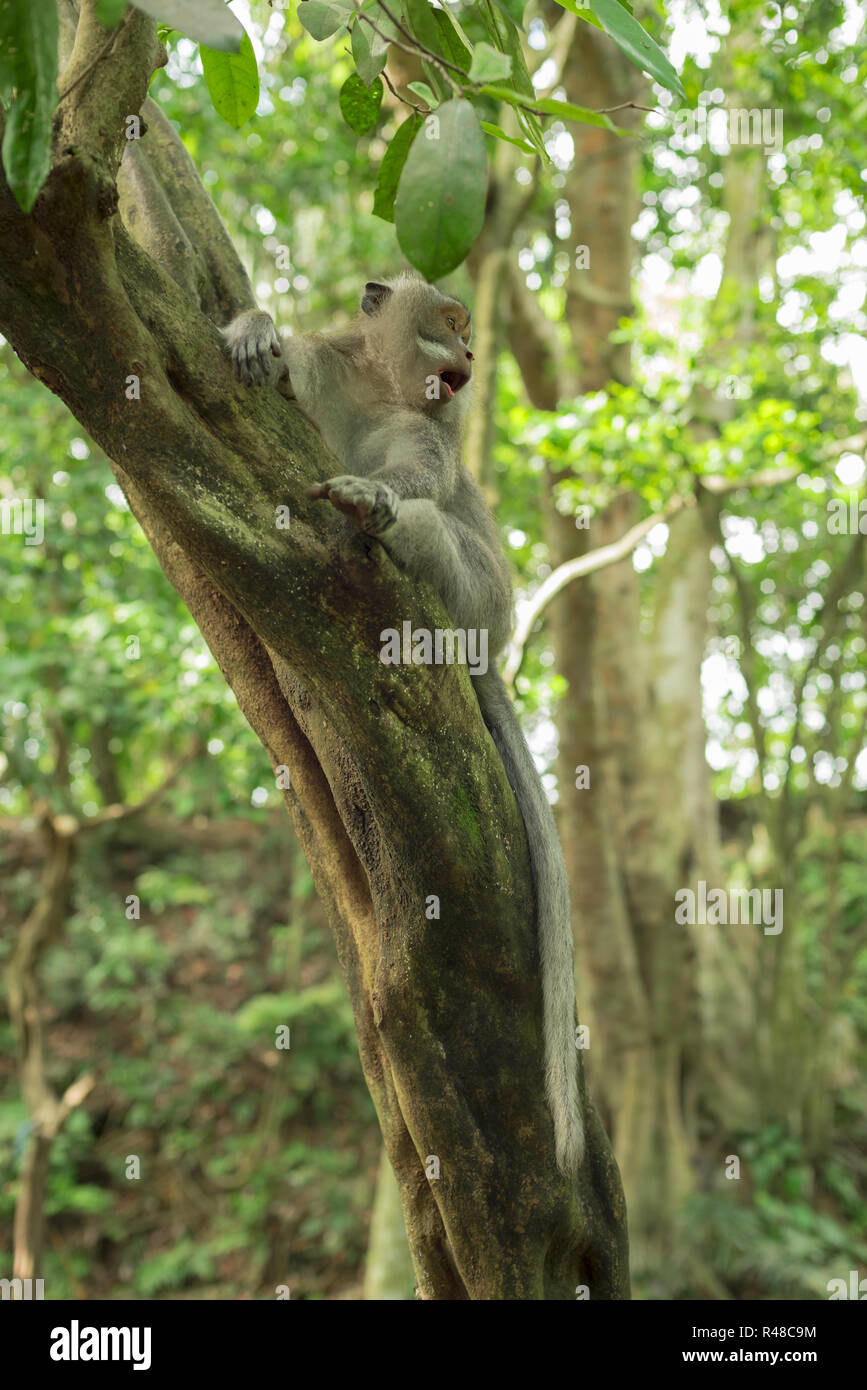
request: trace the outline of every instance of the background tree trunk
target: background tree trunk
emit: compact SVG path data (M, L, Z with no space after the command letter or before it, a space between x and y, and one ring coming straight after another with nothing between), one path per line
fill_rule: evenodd
M364 1298L369 1301L402 1301L412 1298L413 1274L398 1186L386 1151L383 1149L378 1170L364 1273Z

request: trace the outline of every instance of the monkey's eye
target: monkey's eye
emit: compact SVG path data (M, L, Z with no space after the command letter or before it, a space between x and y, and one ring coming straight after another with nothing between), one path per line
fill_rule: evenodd
M448 327L450 327L453 331L456 327L456 323L454 317L447 317L446 322Z

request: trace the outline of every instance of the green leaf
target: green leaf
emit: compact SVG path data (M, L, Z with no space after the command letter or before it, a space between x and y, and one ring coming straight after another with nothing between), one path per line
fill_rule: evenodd
M421 63L422 70L427 79L430 86L437 96L437 101L442 101L448 98L448 90L444 79L439 69L437 69L431 61L422 58Z
M484 121L480 121L481 128L487 133L499 139L512 144L520 149L525 153L532 155L536 152L533 146L526 140L521 138L510 136L499 126L493 123Z
M413 113L400 126L390 142L381 163L374 197L373 214L389 222L394 222L394 206L398 185L411 145L422 120L418 114Z
M339 93L339 106L345 121L358 136L364 135L374 128L378 121L383 92L383 84L377 77L369 88L357 74L353 73L346 79Z
M424 119L424 131L412 144L402 173L395 202L395 223L399 245L412 265L429 280L439 279L461 263L477 238L483 225L487 187L487 157L484 138L474 107L465 99L452 99Z
M298 17L305 30L316 40L324 40L346 25L349 18L354 11L354 6L350 0L301 0L298 6Z
M53 114L57 103L56 85L58 30L56 6L52 3L35 5L31 0L7 0L0 7L0 84L8 99L14 89L15 95L7 112L2 147L2 160L8 184L23 212L30 212L49 171Z
M421 46L440 57L445 56L441 51L443 44L440 34L440 29L435 18L435 11L426 0L403 0L403 11L404 25ZM441 73L430 60L422 58L421 64L424 75L439 101L444 100L448 94L445 81Z
M390 43L400 37L397 25L385 12L381 0L363 0L358 13L367 15L380 31L386 35ZM391 0L390 13L400 18L398 0Z
M427 0L403 0L403 9L407 27L420 44L432 52L441 56L445 56L441 51L440 31L435 18L435 11Z
M126 10L127 0L97 0L96 15L101 25L107 28L114 28L119 24Z
M497 50L508 54L512 62L512 87L530 101L526 104L535 105L535 90L528 72L522 46L522 32L515 24L508 12L504 11L498 15L491 6L482 6L481 16L494 46ZM537 116L518 110L516 114L519 125L544 162L548 161L541 124Z
M435 107L437 103L437 99L434 93L429 86L425 83L418 81L407 84L408 88L431 108Z
M387 42L368 25L356 19L351 36L351 47L358 74L364 83L369 87L384 67L387 59Z
M581 0L557 0L557 3L563 8L597 28L601 30L603 26L593 13L586 8L586 0L582 5Z
M607 129L616 134L626 136L633 132L618 127L612 122L609 116L568 102L547 98L533 98L533 104L537 110L547 114ZM509 89L486 85L480 89L480 94L489 96L499 101L507 102L513 105L528 100L524 96Z
M0 9L0 101L5 109L11 102L16 85L17 65L16 67L17 50L8 40L2 9Z
M472 45L458 22L446 8L433 10L433 15L439 31L440 41L440 52L451 62L464 71L468 71L472 53Z
M483 41L475 44L469 75L471 81L479 83L495 83L510 75L512 64L509 55L501 52Z
M523 24L523 13L526 7L527 0L495 0L496 4L512 22L519 27Z
M249 36L245 33L239 54L229 54L201 46L200 51L206 84L216 111L234 129L240 129L255 112L259 98L259 74L253 46Z
M135 0L136 7L158 20L170 22L177 31L210 48L228 52L238 52L245 32L241 24L221 0Z
M654 78L665 88L674 94L686 98L680 78L664 53L642 27L617 0L591 0L591 6L606 32L618 45L631 61Z

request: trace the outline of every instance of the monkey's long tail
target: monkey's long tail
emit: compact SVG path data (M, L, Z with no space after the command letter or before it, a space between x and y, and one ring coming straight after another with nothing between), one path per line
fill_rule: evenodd
M573 954L568 879L553 814L504 684L495 670L472 678L484 720L492 736L517 799L526 829L535 895L542 982L547 1101L554 1123L557 1164L564 1173L573 1173L583 1157L584 1135L580 1104L575 1037L575 1006Z

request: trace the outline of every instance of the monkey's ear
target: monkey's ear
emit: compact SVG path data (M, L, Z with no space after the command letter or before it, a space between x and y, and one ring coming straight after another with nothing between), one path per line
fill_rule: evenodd
M378 313L392 293L391 287L375 282L367 282L365 286L361 304L361 308L365 314L372 316Z

